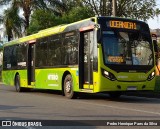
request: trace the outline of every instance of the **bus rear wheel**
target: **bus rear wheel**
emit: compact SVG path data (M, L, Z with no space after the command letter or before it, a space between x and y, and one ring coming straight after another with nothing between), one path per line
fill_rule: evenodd
M66 76L64 80L64 89L63 87L65 97L69 98L70 99L74 99L76 96L74 91L73 90L73 80L71 74L70 74L66 75Z
M20 85L20 76L18 75L16 75L15 80L15 88L17 92L21 92L22 90L21 86Z

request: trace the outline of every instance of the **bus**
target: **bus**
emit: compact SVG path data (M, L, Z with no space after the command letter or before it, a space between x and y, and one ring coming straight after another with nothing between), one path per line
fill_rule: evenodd
M112 97L119 97L122 93L132 91L145 91L154 90L155 84L155 61L153 45L148 25L144 22L136 20L114 17L107 17L93 17L73 23L64 25L60 25L55 27L42 30L37 33L11 41L5 44L4 46L2 79L4 84L14 86L17 92L21 92L28 88L57 90L62 91L62 94L68 98L75 98L78 93L107 93Z
M154 45L155 56L156 66L156 75L159 76L160 74L160 50L158 46L157 37L157 35L153 33L151 33L153 45Z

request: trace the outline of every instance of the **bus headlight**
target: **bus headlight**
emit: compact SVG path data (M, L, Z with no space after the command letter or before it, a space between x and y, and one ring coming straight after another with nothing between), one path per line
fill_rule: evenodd
M107 71L103 69L101 69L102 73L102 75L112 81L113 81L117 80L115 76L114 77L114 73L113 75L112 73Z
M147 79L148 81L152 80L155 76L155 71L151 72L153 73L150 73Z

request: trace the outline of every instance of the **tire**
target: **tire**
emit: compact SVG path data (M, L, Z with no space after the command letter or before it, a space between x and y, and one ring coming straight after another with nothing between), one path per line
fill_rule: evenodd
M15 88L17 92L21 92L22 90L21 86L20 85L20 76L18 75L16 75L15 80Z
M120 97L121 96L121 92L110 92L109 95L111 98L115 99Z
M64 92L63 90L64 93L64 96L70 99L74 99L76 96L74 91L73 90L73 80L71 74L70 74L66 75L66 76L64 80L63 85L64 86L63 88Z

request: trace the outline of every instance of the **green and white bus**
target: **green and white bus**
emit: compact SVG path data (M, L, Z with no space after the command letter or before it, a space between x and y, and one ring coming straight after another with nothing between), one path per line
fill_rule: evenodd
M15 86L17 92L19 92L27 88L59 90L68 98L74 98L77 92L93 93L102 92L107 92L113 97L119 97L122 92L135 91L143 91L154 90L155 84L155 63L154 50L148 25L144 22L130 19L111 17L93 17L70 24L62 25L40 31L38 33L15 40L12 41L4 45L3 68L2 75L4 84Z

